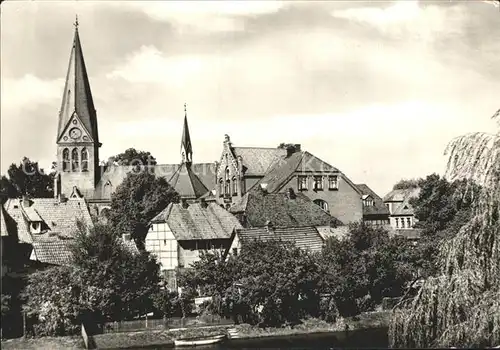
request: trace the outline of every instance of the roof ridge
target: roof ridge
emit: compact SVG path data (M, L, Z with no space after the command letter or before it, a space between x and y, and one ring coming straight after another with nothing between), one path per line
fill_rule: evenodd
M242 146L232 146L233 149L257 149L274 150L282 150L281 148L275 147L266 147Z

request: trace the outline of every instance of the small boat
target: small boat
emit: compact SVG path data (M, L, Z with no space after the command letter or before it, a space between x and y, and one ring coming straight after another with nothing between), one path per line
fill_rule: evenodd
M202 338L182 339L174 340L174 343L176 347L192 347L208 345L219 343L225 340L226 336L227 335L219 335L215 336Z

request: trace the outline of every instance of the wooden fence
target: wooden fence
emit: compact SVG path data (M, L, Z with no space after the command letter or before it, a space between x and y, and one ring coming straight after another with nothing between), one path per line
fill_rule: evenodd
M204 316L200 317L173 318L165 319L146 319L127 321L105 323L103 329L104 333L124 332L146 330L162 330L180 328L190 328L223 325L230 325L234 323L233 320L216 316Z

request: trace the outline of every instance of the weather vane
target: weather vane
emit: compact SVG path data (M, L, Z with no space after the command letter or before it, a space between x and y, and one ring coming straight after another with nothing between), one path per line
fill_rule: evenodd
M185 117L187 114L187 105L188 104L184 103L184 107Z
M77 14L75 20L74 25L77 30L78 28L78 24L79 26L78 20L78 16Z

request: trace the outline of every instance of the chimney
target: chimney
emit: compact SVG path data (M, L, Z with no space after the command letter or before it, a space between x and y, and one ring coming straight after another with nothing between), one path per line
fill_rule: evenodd
M187 209L189 206L189 204L188 204L186 199L185 198L181 198L181 204L182 208Z
M202 208L206 208L208 207L208 203L206 202L205 198L200 198L200 204Z
M293 188L290 187L288 190L287 195L289 199L296 199L296 195L293 189Z
M293 145L288 145L286 148L287 153L287 157L289 157L296 152L295 146Z
M274 233L274 227L273 223L269 220L267 220L265 225L266 229L267 232L270 233Z
M301 151L301 145L299 144L294 144L295 152L297 152Z
M68 201L66 200L68 200L64 194L59 194L59 203L64 203Z
M30 207L31 203L31 202L27 195L23 195L22 198L22 203L21 203L23 207L27 208Z
M123 241L130 241L131 239L131 234L129 233L124 233L126 234L122 234L122 237Z

